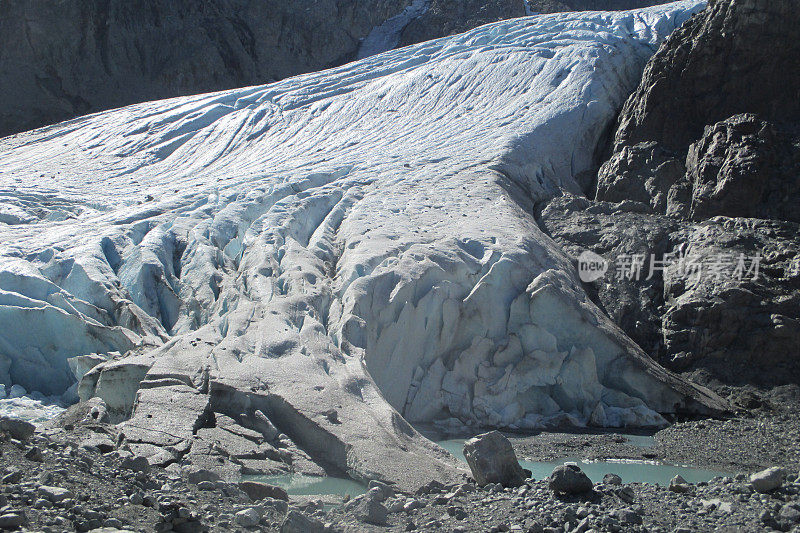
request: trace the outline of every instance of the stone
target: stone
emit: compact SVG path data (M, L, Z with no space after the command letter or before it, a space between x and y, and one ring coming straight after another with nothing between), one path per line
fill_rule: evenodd
M183 468L183 473L189 483L197 484L203 481L207 481L216 482L221 480L220 476L216 473L210 470L204 468L200 468L192 465L190 465Z
M465 442L463 452L476 483L480 486L484 486L490 483L499 483L506 487L516 487L522 485L525 481L526 477L518 461L510 441L497 430L477 436Z
M234 519L237 524L246 527L254 527L258 525L261 519L259 513L255 509L251 508L247 508L237 512Z
M415 509L423 508L426 504L422 500L410 498L403 504L403 509L406 511L411 511Z
M382 526L387 525L388 521L388 509L376 498L369 495L365 495L356 499L350 509L353 515L358 520L367 524Z
M19 483L23 476L22 472L18 470L14 470L2 477L2 483L7 485Z
M206 491L210 491L215 490L216 486L216 483L209 481L199 481L201 482L197 483L197 488L200 490Z
M622 485L622 478L616 474L610 473L605 475L602 481L606 484L611 485Z
M264 511L268 510L284 515L288 512L288 502L284 500L278 499L268 498L264 498L259 502L258 507Z
M565 494L567 495L580 494L592 491L593 484L586 474L578 467L574 465L563 465L555 468L549 478L548 487L557 494Z
M279 499L279 500L288 501L288 494L283 488L268 484L254 481L242 481L237 486L249 496L251 500L256 501L262 500L266 498Z
M24 456L25 458L35 462L42 462L44 458L42 451L39 447L33 446L26 452Z
M113 441L109 437L102 435L95 435L81 441L80 446L86 448L93 448L102 453L107 453L113 451L116 447Z
M0 514L0 529L14 529L23 525L27 522L24 514L18 513L7 513L3 514Z
M796 503L789 503L782 506L779 514L780 518L788 521L795 524L800 523L800 506Z
M8 394L8 398L13 399L22 397L28 394L27 390L23 386L18 384L15 384L10 387Z
M40 486L38 489L38 493L43 497L53 503L57 503L74 498L73 492L68 489L52 486Z
M3 416L4 417L0 417L0 430L6 433L13 438L23 441L27 440L34 434L36 427L30 423L22 420Z
M120 464L121 468L135 472L139 472L148 473L150 469L150 465L148 459L142 456L135 455L130 457L126 457L122 460Z
M642 525L643 520L641 515L629 509L624 509L615 511L615 515L619 518L620 521L627 524L636 525Z
M673 492L680 493L684 493L692 491L692 487L681 475L677 475L672 478L667 489Z
M281 525L280 533L323 533L326 529L324 524L319 520L309 516L297 510L290 510Z
M635 501L636 496L634 490L630 486L626 486L618 489L613 493L623 501L627 503L631 503Z
M386 483L376 480L370 480L368 484L368 490L377 489L381 492L381 501L388 499L394 495L394 489L390 484Z
M772 467L756 473L755 473L750 476L750 484L753 489L760 493L767 493L782 487L786 474L784 469L779 467Z

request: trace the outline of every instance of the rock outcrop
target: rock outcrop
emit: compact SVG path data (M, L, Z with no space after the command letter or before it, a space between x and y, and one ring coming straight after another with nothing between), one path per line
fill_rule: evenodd
M796 133L800 111L800 59L796 7L790 1L745 0L733 2L719 0L671 35L647 65L640 86L625 103L614 138L614 154L601 166L594 188L583 187L596 201L562 198L543 208L540 223L575 257L588 248L622 269L619 259L639 257L641 275L611 276L590 286L596 302L653 357L676 370L703 368L711 372L710 376L731 383L755 382L765 386L799 381L800 359L792 347L800 338L800 243L797 238L800 197L800 142ZM694 276L679 268L691 264ZM666 268L660 263L665 257L674 266ZM742 276L755 263L757 272Z
M795 126L800 120L800 99L797 94L800 83L800 27L796 24L797 4L790 0L714 0L702 16L696 17L672 34L646 67L641 84L624 106L614 138L615 150L641 142L655 141L663 148L685 156L689 146L700 139L706 128L737 114L754 112L763 120Z
M772 124L753 115L745 114L732 117L706 128L702 137L690 147L686 162L687 171L684 180L670 194L672 198L667 207L668 214L687 217L696 220L704 220L717 216L756 218L800 222L800 138L779 130Z

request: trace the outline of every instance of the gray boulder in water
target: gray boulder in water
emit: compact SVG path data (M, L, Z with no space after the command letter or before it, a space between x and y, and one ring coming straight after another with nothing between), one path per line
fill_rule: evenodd
M510 441L498 431L493 431L470 439L464 445L464 455L476 482L481 486L491 483L499 483L506 487L515 487L524 483L526 476L518 461Z

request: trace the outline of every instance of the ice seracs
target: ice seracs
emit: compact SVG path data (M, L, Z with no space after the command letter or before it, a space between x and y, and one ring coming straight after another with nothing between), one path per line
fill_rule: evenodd
M661 39L703 5L698 2L680 2L639 11L542 16L496 23L459 35L382 54L335 69L264 86L135 105L1 140L0 182L10 205L39 220L2 229L0 330L7 371L2 380L54 392L71 386L70 358L119 351L124 355L86 370L77 392L83 399L97 394L125 421L123 431L128 448L157 462L212 463L234 476L244 463L216 455L203 430L225 416L270 445L247 468L271 468L281 449L297 472L341 472L357 479L390 479L410 487L434 477L454 479L456 461L413 430L408 421L529 428L558 423L645 426L663 423L660 413L711 412L725 408L720 398L659 368L586 297L569 260L539 228L532 215L534 202L565 191L579 192L576 176L592 167L592 152ZM66 221L48 221L50 193L77 213Z

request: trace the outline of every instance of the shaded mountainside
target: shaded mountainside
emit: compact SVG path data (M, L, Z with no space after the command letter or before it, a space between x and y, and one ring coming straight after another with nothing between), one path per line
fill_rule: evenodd
M287 77L339 65L357 58L362 43L385 22L388 35L377 41L389 43L383 49L414 43L460 32L494 21L525 15L524 0L368 0L320 0L310 3L304 0L243 0L194 2L187 0L145 2L141 0L64 0L2 0L0 10L0 137L93 112L149 100L262 84ZM534 5L534 11L629 8L659 3L648 0L588 2L584 0L546 3L551 7Z
M404 8L405 0L372 0L372 9L363 9L357 0L323 0L310 4L304 0L269 0L261 2L245 0L196 2L190 0L164 1L123 0L89 1L12 0L0 2L0 94L4 95L0 110L0 136L96 111L138 102L262 83L343 63L354 57L360 41L376 25Z
M637 343L668 367L705 373L706 378L735 384L754 383L767 386L800 382L800 240L800 137L796 134L800 112L800 28L797 24L796 3L788 0L719 0L673 33L649 62L639 86L626 103L613 136L613 155L601 166L596 182L586 189L596 200L560 199L543 208L540 221L552 236L575 256L588 248L612 262L624 254L644 254L643 277L649 275L653 252L658 260L668 253L706 272L693 281L675 267L658 271L648 280L604 279L590 284L597 302ZM749 260L760 257L758 277L735 279L742 255Z

